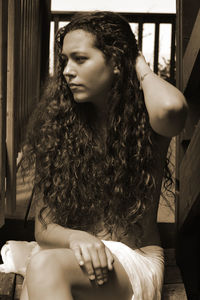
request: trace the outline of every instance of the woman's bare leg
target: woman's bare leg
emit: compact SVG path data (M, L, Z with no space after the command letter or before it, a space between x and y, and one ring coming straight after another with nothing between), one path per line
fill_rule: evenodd
M26 279L24 279L21 292L20 299L21 300L29 300L28 295L26 283Z
M68 249L50 249L46 250L43 250L34 256L31 260L27 269L27 284L29 300L37 300L44 299L53 300L57 299L62 300L118 300L131 300L133 292L127 275L124 269L116 258L114 265L114 270L110 272L108 282L100 286L96 285L94 281L90 281L83 268L79 266L72 251Z

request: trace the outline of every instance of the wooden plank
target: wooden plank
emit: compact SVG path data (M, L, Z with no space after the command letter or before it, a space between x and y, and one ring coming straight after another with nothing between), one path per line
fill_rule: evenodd
M181 200L179 204L179 221L178 219L179 229L183 225L191 209L198 197L200 193L200 181L199 183L200 175L200 154L199 156L200 150L200 120L197 125L194 133L190 143L183 159L180 166L180 198Z
M176 23L174 22L172 23L171 32L171 47L170 62L171 62L170 67L170 82L175 85L175 54L176 48L175 44L176 36Z
M171 248L175 247L175 242L176 228L176 224L174 223L158 223L158 229L160 234L162 246L164 248Z
M183 41L183 54L184 54L186 49L192 32L194 25L195 21L197 17L200 6L199 5L199 1L197 0L178 0L176 1L181 2L182 8L181 14L183 19L182 26L181 31L182 29L183 38L182 43Z
M21 290L22 290L23 278L21 275L16 275L16 283L15 287L14 300L20 300Z
M139 21L141 22L138 22L138 44L139 50L143 51L142 50L143 46L143 22Z
M177 36L176 57L176 84L177 88L183 91L183 87L182 85L183 81L182 78L183 74L182 70L183 66L183 29L182 31L183 26L182 13L183 9L183 5L182 1L177 1L176 23L176 32L178 32Z
M18 107L19 97L19 67L18 63L19 57L19 32L20 28L19 24L20 16L20 2L17 0L8 0L8 12L9 10L8 19L8 61L7 84L7 174L6 205L8 212L14 212L16 207L16 159L17 155L16 148L17 150L16 130L17 124L16 111Z
M200 30L200 8L193 28L190 38L190 39L185 52L183 60L183 90L185 91L192 73L192 71L196 62L198 56L200 51L200 40L199 36ZM199 75L198 78L199 80Z
M176 18L176 14L171 13L129 13L119 12L119 14L123 16L128 22L135 23L140 23L138 22L145 23L153 23L157 22L162 23L172 23L174 22ZM59 20L60 21L70 21L72 17L78 11L72 11L68 12L64 11L52 11L51 14L51 21L54 21L58 16Z
M175 250L174 248L167 248L169 249L164 249L165 263L166 266L174 266L176 265Z
M180 283L178 284L167 284L163 286L162 300L187 300L186 292L185 291L184 284Z
M177 283L175 284L181 283L183 282L180 270L178 266L174 265L175 266L167 266L165 267L164 280L164 284L172 284Z
M49 0L41 1L40 2L40 18L42 21L40 25L41 39L41 61L40 65L41 75L41 84L43 85L44 81L45 82L49 72L49 58L48 60L49 54L49 49L50 31L51 11L51 1Z
M0 0L0 146L0 202L0 227L4 225L5 200L5 179L6 159L6 98L7 76L4 75L7 74L7 26L8 10L7 1Z
M174 284L181 283L183 282L179 267L178 267L176 263L175 250L174 248L169 248L171 249L164 249L165 263L164 283L165 284Z
M1 273L0 271L0 300L12 300L13 298L14 289L15 283L15 274L13 273Z

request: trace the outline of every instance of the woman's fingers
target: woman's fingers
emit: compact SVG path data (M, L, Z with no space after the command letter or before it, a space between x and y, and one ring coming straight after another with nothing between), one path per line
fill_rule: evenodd
M84 264L84 260L82 256L80 247L76 246L78 247L74 247L73 250L75 256L80 266L83 266Z
M95 274L95 278L97 282L97 284L101 285L105 282L107 281L107 274L105 277L105 269L104 271L102 270L107 268L107 261L104 248L104 245L98 244L99 245L94 245L88 248L91 256L92 262L94 269Z
M89 252L87 247L82 247L81 249L83 258L84 260L84 266L90 280L94 280L96 278L93 266L92 260Z
M104 244L102 244L97 248L98 252L98 255L101 267L102 275L103 275L103 279L106 283L108 280L108 261L106 252L106 248L105 248Z
M107 263L108 269L109 271L113 270L114 257L113 256L109 249L106 247L105 246L105 251L107 258Z
M113 265L114 259L112 254L108 248L102 243L96 243L98 244L93 244L75 247L72 249L78 262L80 266L84 266L90 280L95 280L98 285L102 285L104 283L108 281L108 271L110 271L113 269Z

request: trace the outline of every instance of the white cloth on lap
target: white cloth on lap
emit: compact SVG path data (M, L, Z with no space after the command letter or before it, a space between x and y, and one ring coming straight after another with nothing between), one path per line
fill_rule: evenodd
M131 300L160 300L162 291L164 268L164 253L162 248L158 246L147 246L139 249L133 250L124 244L120 242L110 241L103 241L104 243L117 258L124 268L129 278L134 294Z
M164 258L163 249L158 246L149 246L134 250L133 250L121 242L103 240L103 242L118 259L124 268L129 278L134 294L131 300L160 300L161 296L163 280L164 266ZM42 248L35 242L13 241L9 241L2 247L1 252L3 263L0 267L0 271L8 273L13 272L25 276L27 264L31 256L39 252Z

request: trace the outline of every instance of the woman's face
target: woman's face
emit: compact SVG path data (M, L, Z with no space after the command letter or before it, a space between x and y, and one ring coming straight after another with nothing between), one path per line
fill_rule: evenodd
M73 95L75 101L80 103L83 102L91 102L98 105L105 103L105 99L106 100L113 81L113 69L112 65L106 62L103 52L94 46L94 36L90 33L80 29L72 31L66 34L63 43L62 56L65 61L65 65L63 73L69 87Z

